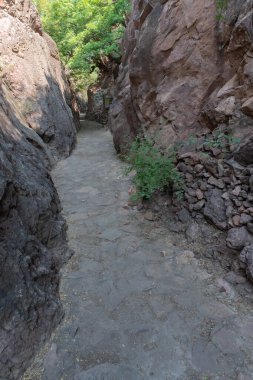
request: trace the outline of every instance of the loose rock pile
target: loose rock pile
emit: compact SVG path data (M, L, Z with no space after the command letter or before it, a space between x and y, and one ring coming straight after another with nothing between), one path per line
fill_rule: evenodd
M181 207L187 208L193 218L200 220L205 217L207 221L213 224L220 230L229 230L226 241L227 247L240 251L253 243L253 174L252 155L253 149L251 138L242 146L238 148L229 142L228 136L224 135L223 140L224 144L219 141L219 147L215 146L217 142L211 133L209 142L199 144L195 152L190 152L179 155L177 167L181 173L184 180L185 186L184 198ZM253 247L246 254L241 255L244 266L249 262L253 262ZM177 207L180 203L174 194L174 203ZM253 280L253 271L246 270ZM249 153L245 158L245 151L246 147ZM252 258L248 259L251 254Z

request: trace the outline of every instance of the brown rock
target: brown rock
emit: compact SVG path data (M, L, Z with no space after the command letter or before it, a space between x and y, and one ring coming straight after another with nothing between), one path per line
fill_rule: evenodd
M39 16L34 6L30 0L23 1L18 0L14 2L4 1L5 6L0 9L0 56L4 55L4 80L9 86L15 98L18 99L17 106L20 112L30 128L34 129L36 132L51 149L57 157L66 156L70 153L74 146L76 137L76 128L74 124L74 118L71 110L72 106L77 112L77 106L69 85L61 63L56 45L52 39L41 31ZM22 58L16 54L17 50L24 53ZM79 117L76 113L74 117Z
M220 189L224 189L225 185L224 182L220 179L216 179L216 178L212 176L208 179L208 183L214 186L219 188Z
M132 133L141 125L142 121L148 120L152 128L159 126L160 116L166 121L162 128L163 141L166 145L175 138L174 130L189 131L189 127L196 123L207 90L213 82L213 78L220 74L215 62L218 57L216 46L216 22L215 18L216 10L214 1L210 0L206 2L198 1L193 7L186 2L178 2L158 4L153 8L151 7L147 17L145 11L147 3L136 0L133 3L133 13L130 19L123 42L125 52L119 76L119 84L115 101L111 110L110 127L113 133L115 142L120 148L124 143L123 138L124 132L131 138ZM179 22L178 15L186 15L181 17ZM141 38L142 44L137 43Z
M250 98L242 104L242 111L247 115L253 117L253 97Z
M187 190L187 195L188 193L191 197L195 197L196 195L196 190L189 188Z
M165 1L148 3L140 0L133 0L133 10L122 43L123 58L118 77L115 98L110 111L110 128L113 134L115 145L118 151L126 148L142 125L148 125L149 131L160 130L162 144L167 146L177 140L187 140L190 134L201 133L201 127L216 128L217 124L230 122L236 135L242 137L251 133L251 125L248 118L252 116L252 57L244 52L250 51L252 46L250 20L250 3L241 0L232 2L226 15L226 22L219 29L219 39L217 35L216 2L212 0L202 1L196 0L193 7L191 3L186 1ZM225 42L220 56L220 41Z
M239 195L241 191L241 186L237 186L232 190L232 194L236 196L240 196Z
M242 268L246 269L246 273L250 280L253 281L253 246L251 243L251 245L244 248L240 254L240 260Z
M216 148L212 148L211 150L212 154L216 157L220 155L222 151L220 149Z
M233 225L237 227L238 226L240 226L240 222L241 218L240 215L235 215L232 217L232 221Z
M204 196L203 192L199 189L197 189L196 192L196 196L198 200L202 200L204 197Z
M242 225L246 224L251 223L252 219L252 216L247 214L243 214L245 213L241 214L240 218L240 222Z
M185 193L185 199L187 199L188 203L192 204L196 203L197 199L198 198L188 195L190 194Z
M155 217L152 211L149 210L144 213L144 218L149 221L154 221L155 219Z
M202 164L198 164L195 166L195 170L198 174L199 173L203 170L204 166Z
M192 174L188 173L186 173L185 178L187 183L191 183L193 181L193 177Z

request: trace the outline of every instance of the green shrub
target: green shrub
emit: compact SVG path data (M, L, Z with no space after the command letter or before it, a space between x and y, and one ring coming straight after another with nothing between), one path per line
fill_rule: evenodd
M236 145L240 143L240 138L234 136L229 132L225 133L221 132L217 129L218 130L214 131L211 137L211 138L205 140L204 145L205 146L209 148L215 148L222 149L229 145Z
M216 16L219 21L223 19L223 12L227 9L228 5L228 0L216 0L216 8L217 12Z
M173 184L179 195L182 195L183 183L181 175L175 167L175 153L172 151L161 152L155 145L155 141L150 138L137 137L137 139L133 142L128 156L126 159L128 165L126 173L135 172L133 180L136 187L137 193L132 196L132 200L149 199L153 195L156 190L162 190L166 187Z

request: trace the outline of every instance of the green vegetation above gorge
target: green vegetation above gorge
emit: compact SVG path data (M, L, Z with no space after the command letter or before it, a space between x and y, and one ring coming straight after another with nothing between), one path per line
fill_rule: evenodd
M129 0L34 0L42 16L42 20L44 28L49 35L54 39L58 46L64 63L70 70L77 84L88 84L94 80L96 73L106 71L111 62L120 60L120 51L119 42L122 36L125 26L126 16L130 8Z

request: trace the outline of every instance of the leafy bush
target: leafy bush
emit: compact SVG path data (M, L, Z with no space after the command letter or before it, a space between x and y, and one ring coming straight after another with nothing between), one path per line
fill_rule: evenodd
M167 186L174 185L179 195L182 193L183 187L183 183L182 178L175 166L175 153L171 151L162 152L155 146L155 142L150 138L137 137L137 138L132 144L129 154L126 159L128 166L126 173L135 172L133 180L136 187L137 193L131 197L134 200L138 200L142 198L149 200L156 190L162 190Z

